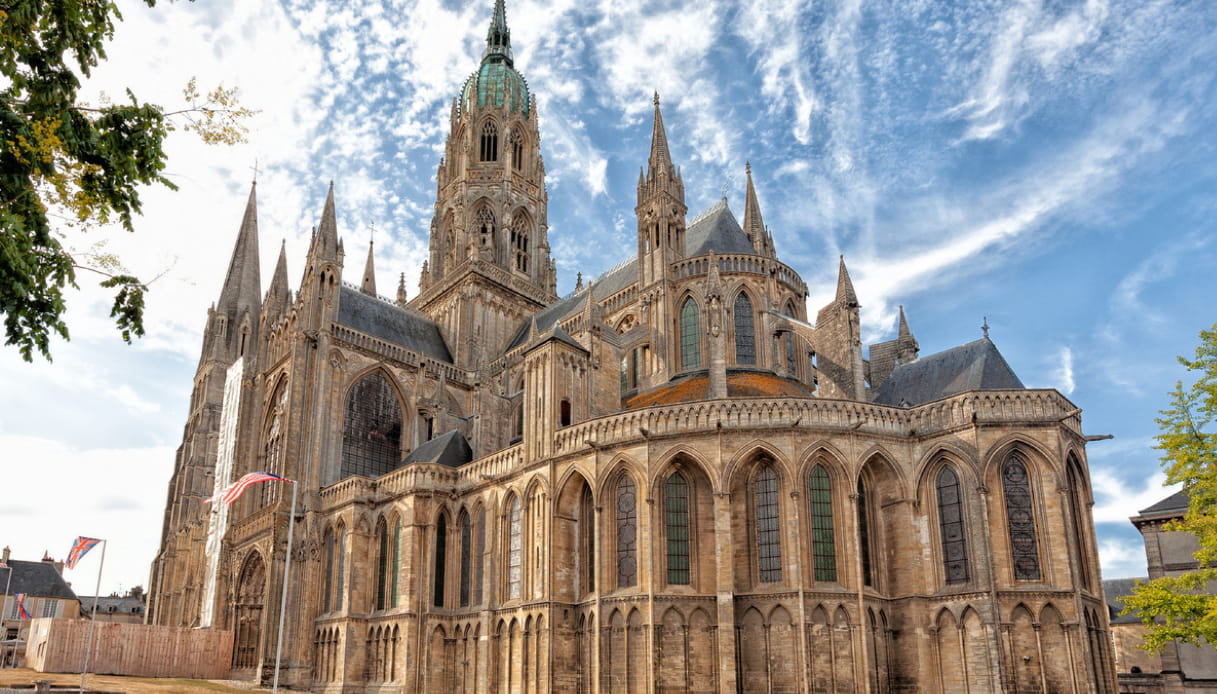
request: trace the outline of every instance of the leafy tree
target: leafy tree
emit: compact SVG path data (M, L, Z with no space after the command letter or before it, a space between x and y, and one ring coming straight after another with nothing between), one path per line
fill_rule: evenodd
M1138 584L1132 595L1124 599L1126 614L1135 612L1148 626L1144 647L1157 652L1173 639L1199 645L1203 640L1217 648L1217 597L1211 588L1217 584L1217 323L1210 330L1200 332L1201 344L1195 349L1195 359L1179 358L1179 362L1198 376L1189 386L1178 381L1170 395L1170 405L1156 421L1160 427L1156 447L1163 452L1162 460L1169 484L1182 483L1190 496L1190 505L1183 519L1167 525L1167 530L1191 532L1197 536L1200 547L1195 555L1199 568L1178 576L1164 577Z
M252 112L236 105L234 90L218 89L202 98L192 82L186 87L184 108L170 113L157 105L139 101L129 89L121 103L86 104L77 97L82 82L105 56L104 45L113 35L115 22L122 19L112 0L0 0L0 312L4 318L7 345L15 345L28 362L36 351L50 360L50 336L70 337L64 318L66 287L76 287L77 270L91 271L102 276L101 286L114 291L111 314L125 342L144 334L143 313L147 285L125 270L117 258L100 248L74 253L64 245L65 231L116 222L131 232L133 216L140 213L140 186L155 184L177 189L162 173L167 161L161 144L174 128L197 131L207 142L236 142L245 135L240 121Z

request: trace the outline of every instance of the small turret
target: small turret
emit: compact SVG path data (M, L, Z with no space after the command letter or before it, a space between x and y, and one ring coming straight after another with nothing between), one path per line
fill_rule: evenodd
M377 292L375 282L374 259L374 243L370 240L367 259L361 285L361 291L370 296L377 296Z
M746 166L746 177L747 181L744 217L742 228L758 254L772 258L776 256L771 236L763 221L759 203L753 182L750 161Z
M840 259L836 292L833 300L819 311L816 323L815 340L817 352L820 391L824 396L857 400L865 395L865 365L863 361L860 334L859 302L842 255Z

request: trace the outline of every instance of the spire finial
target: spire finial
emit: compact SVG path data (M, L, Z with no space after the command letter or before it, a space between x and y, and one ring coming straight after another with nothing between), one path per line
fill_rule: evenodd
M487 46L483 54L483 62L503 62L510 68L513 63L512 53L510 46L510 32L505 17L505 0L496 0L491 23L487 35Z
M653 103L656 108L660 105L660 98L658 93L656 89L653 94Z
M984 316L982 322L982 333L985 340L989 339L989 333L990 327L987 321L987 316Z
M253 167L252 166L253 176L252 182L256 187L258 173L259 171L257 158L255 156L255 161Z

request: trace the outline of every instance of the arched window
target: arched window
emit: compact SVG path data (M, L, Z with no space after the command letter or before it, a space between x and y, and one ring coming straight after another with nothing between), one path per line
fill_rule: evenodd
M441 513L438 518L436 526L434 565L434 578L433 605L437 607L443 607L445 594L444 586L445 580L446 547L447 529L446 516Z
M377 477L396 469L402 460L400 443L402 424L401 410L395 391L381 373L375 372L357 382L347 397L340 478L355 475Z
M344 526L339 526L336 535L332 564L334 568L333 595L333 609L338 610L343 609L344 595L345 567L345 550L346 534Z
M754 485L756 536L758 554L759 578L760 582L777 582L782 580L780 535L777 494L777 475L772 465L767 463L762 465L756 477Z
M466 511L462 510L458 518L461 537L460 558L460 581L459 604L462 608L470 605L471 592L472 568L471 564L472 558L472 530L470 518Z
M944 569L947 584L966 583L970 577L960 484L956 474L950 466L944 466L938 475L936 483Z
M330 612L331 607L334 583L335 557L335 540L334 533L327 528L323 537L323 556L325 564L324 577L324 590L322 598L322 613Z
M475 564L472 602L479 606L482 602L482 590L486 524L485 523L485 508L478 510L474 533L476 540Z
M516 171L522 171L524 162L524 139L521 133L518 129L513 129L510 137L510 141L512 156L512 168Z
M397 607L399 603L399 584L402 536L402 524L400 518L395 520L393 535L393 542L391 567L392 575L391 580L390 603L390 607Z
M809 476L809 495L811 506L811 513L814 571L816 581L837 581L831 481L823 465L817 464L812 470Z
M689 504L689 483L681 472L677 471L670 476L665 485L664 505L667 542L667 583L675 585L690 585L690 527Z
M682 306L680 313L681 359L681 368L685 370L700 368L700 343L699 310L695 301L691 297L686 299Z
M1069 503L1075 538L1073 544L1076 549L1078 573L1078 577L1082 586L1089 589L1093 589L1089 559L1090 555L1091 537L1085 522L1086 494L1077 465L1077 461L1071 454L1067 463L1067 480L1069 487Z
M521 215L513 225L511 233L511 243L514 269L523 273L527 273L529 268L529 244L528 221Z
M595 546L594 503L590 488L584 483L580 504L580 531L581 569L583 577L584 592L590 592L595 590Z
M1008 528L1015 580L1040 580L1041 576L1033 509L1028 476L1025 465L1016 455L1012 455L1004 465L1002 471L1004 495L1007 509Z
M378 550L377 575L376 609L381 610L386 608L389 595L390 569L391 565L390 556L389 535L385 524L382 519L377 525L376 532L376 542Z
M477 213L475 220L475 230L478 240L479 247L484 249L489 248L493 248L495 232L495 220L493 212L489 209L483 206Z
M755 335L752 303L744 292L740 292L735 299L733 310L734 318L736 361L739 364L751 365L756 363Z
M515 405L513 435L509 443L516 443L522 440L524 425L524 399L522 393Z
M481 134L480 143L480 160L486 162L492 162L497 161L498 153L498 131L496 126L493 121L488 120L484 123Z
M508 563L508 599L517 599L521 597L522 568L522 540L521 517L521 503L519 497L514 497L510 506L508 523L509 531Z
M266 441L264 452L263 470L278 475L284 475L282 455L284 422L286 418L287 398L286 382L281 382L270 400L274 405L270 415L271 420L266 435ZM265 507L278 500L281 492L282 485L272 484L261 484L257 497L260 501L260 507Z
M572 409L571 402L567 399L562 399L560 403L560 409L559 426L563 427L570 426L572 419Z
M637 578L637 563L636 559L637 539L636 494L634 483L628 475L623 475L618 483L616 498L617 584L618 588L635 586Z
M863 584L867 586L873 586L872 557L872 551L870 539L870 525L868 513L868 499L864 481L860 477L857 488L857 519L859 531L860 551L860 560L863 576Z

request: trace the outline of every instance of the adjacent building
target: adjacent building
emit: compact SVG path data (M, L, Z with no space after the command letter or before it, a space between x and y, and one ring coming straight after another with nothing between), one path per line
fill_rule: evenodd
M0 661L8 666L21 666L24 661L24 647L31 619L43 617L79 618L79 599L62 576L63 562L54 560L48 555L39 561L12 560L10 549L6 546L0 556L0 591L3 598L0 627L3 631L3 640L0 644Z
M560 298L550 250L538 104L515 65L503 2L497 1L481 63L453 98L419 295L379 296L372 248L349 275L332 183L294 291L284 251L263 294L256 198L252 189L219 298L210 310L185 429L168 492L162 544L152 569L149 622L234 630L233 676L266 681L274 667L280 590L289 583L282 676L290 686L321 692L1115 692L1116 682L1098 564L1081 411L1057 390L1025 388L988 336L925 357L902 311L897 338L863 348L858 297L842 258L833 300L810 315L800 272L780 260L747 165L742 220L725 199L691 216L656 95L649 152L639 152L635 252L604 275ZM255 469L279 473L299 483L293 545L287 546L291 485L263 482L230 508L199 503Z

